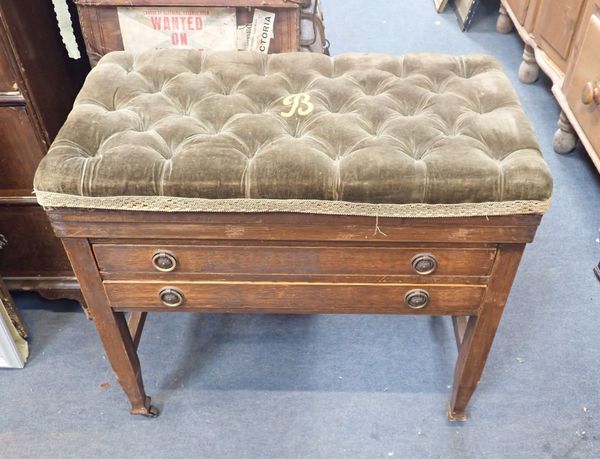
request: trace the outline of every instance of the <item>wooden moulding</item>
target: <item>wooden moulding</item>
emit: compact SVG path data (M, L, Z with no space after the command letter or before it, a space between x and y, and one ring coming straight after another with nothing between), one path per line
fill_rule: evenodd
M218 240L321 241L353 241L469 243L501 243L532 242L541 215L527 215L492 217L422 218L385 218L350 216L300 214L180 213L61 209L46 209L56 235L62 238L68 237L98 239L126 239L139 234L145 239L194 240L214 239Z

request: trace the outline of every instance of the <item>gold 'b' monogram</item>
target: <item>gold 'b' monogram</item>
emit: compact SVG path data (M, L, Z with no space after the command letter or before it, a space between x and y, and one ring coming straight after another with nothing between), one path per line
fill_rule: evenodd
M300 116L305 116L311 113L314 109L314 105L310 101L310 95L305 93L299 93L287 96L283 101L284 106L291 106L290 111L288 112L281 112L281 116L288 118L292 116L297 113Z

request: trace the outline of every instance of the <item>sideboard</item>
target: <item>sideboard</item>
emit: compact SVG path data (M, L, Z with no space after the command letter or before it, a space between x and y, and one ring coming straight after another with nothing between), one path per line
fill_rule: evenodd
M497 23L497 30L502 33L508 33L515 28L525 44L522 62L519 71L519 79L524 83L531 83L537 80L541 69L553 82L552 91L562 111L558 120L558 128L554 136L553 149L558 153L567 153L574 149L578 137L586 149L596 167L600 172L600 0L501 0L500 13Z

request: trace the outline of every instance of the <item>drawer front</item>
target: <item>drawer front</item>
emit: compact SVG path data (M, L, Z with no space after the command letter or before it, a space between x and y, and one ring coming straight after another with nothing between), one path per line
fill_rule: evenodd
M565 81L564 90L567 100L576 118L588 139L596 151L600 151L600 22L600 13L592 15L587 25L583 39L579 46L578 53L572 61Z
M124 275L135 273L146 274L164 272L175 274L275 275L279 274L306 275L398 275L485 276L489 274L495 255L495 248L449 248L336 246L250 246L182 245L94 244L93 248L100 270L104 273L120 273ZM162 253L167 258L157 259Z
M176 283L108 281L103 284L112 308L127 310L139 309L219 312L320 313L392 313L401 314L466 315L475 312L479 307L486 286L401 284L349 283L307 283L263 282L184 282ZM422 298L427 298L425 306ZM409 307L408 302L417 307Z

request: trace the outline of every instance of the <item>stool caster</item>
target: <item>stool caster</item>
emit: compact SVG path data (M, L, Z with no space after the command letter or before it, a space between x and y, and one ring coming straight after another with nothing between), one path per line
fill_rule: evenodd
M452 421L453 422L457 421L462 422L467 421L467 416L465 412L458 412L454 411L454 413L450 407L450 406L449 402L446 406L446 410L448 421Z
M155 418L160 414L159 410L155 406L151 405L151 398L146 396L146 401L145 406L138 408L139 407L134 407L130 410L130 414L135 415L140 415L149 418Z

